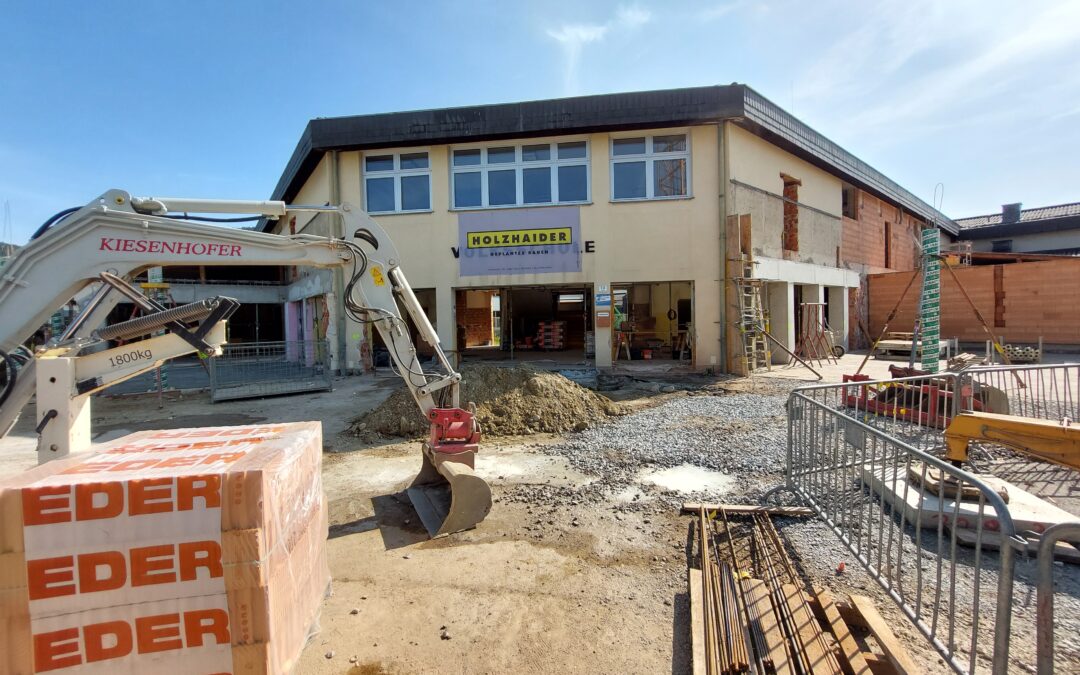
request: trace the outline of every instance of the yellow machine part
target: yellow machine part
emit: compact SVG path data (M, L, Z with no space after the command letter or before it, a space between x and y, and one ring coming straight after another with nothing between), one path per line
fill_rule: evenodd
M1036 458L1080 470L1080 426L1072 426L1062 422L983 412L965 412L955 416L945 432L947 448L946 458L957 463L967 461L969 441L985 441L999 444Z

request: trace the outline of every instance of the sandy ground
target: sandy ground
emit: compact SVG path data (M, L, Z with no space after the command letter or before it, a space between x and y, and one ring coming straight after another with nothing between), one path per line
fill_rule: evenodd
M328 550L334 591L324 603L318 631L301 656L297 674L352 673L689 673L690 659L686 578L691 519L678 514L671 499L658 499L656 489L645 484L633 495L616 495L601 504L561 503L539 506L506 499L519 486L532 484L580 486L594 479L570 468L564 458L538 453L532 445L560 440L556 435L485 440L477 471L492 484L496 502L490 516L475 530L435 541L429 540L402 491L421 461L416 442L365 446L343 433L352 417L382 401L399 384L396 376L337 379L333 393L210 404L206 393L172 397L159 409L155 397L94 399L94 434L99 442L141 429L317 419L325 426L324 486L332 517ZM839 542L818 522L777 523L795 542L794 561L810 575L836 590L869 594L917 659L932 672L944 665L872 581L852 565L842 579L833 575L830 556L801 558L798 548L835 547L837 562L844 557ZM0 446L0 471L20 470L34 465L32 414L27 414ZM657 394L652 386L617 396L636 409L683 393ZM639 502L633 511L622 508L636 496ZM759 386L749 383L727 383L733 388ZM883 372L888 362L870 361Z

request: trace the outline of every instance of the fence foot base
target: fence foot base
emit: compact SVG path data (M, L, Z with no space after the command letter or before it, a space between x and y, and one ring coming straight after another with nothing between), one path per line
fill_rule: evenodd
M759 499L759 503L764 506L805 506L805 503L794 490L785 485L780 485L770 489ZM787 499L782 502L777 499L782 492L791 495L791 499Z

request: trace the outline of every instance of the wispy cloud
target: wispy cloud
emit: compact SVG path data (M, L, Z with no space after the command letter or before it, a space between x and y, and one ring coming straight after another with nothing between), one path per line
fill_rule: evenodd
M822 115L839 109L856 111L845 118L845 131L852 136L873 137L886 130L903 128L908 134L918 131L940 131L950 126L969 125L977 119L998 121L1030 110L1030 101L1009 93L1034 91L1046 83L1030 81L1032 72L1058 72L1058 79L1070 77L1069 52L1076 54L1080 38L1080 3L1054 3L1026 6L1022 15L1009 16L983 11L980 5L967 5L966 12L932 0L888 0L878 3L836 39L832 46L805 68L795 86L797 99ZM1080 96L1073 96L1072 103L1080 104ZM879 16L889 16L889 22L880 21Z
M563 53L564 65L564 93L568 95L579 93L579 71L582 51L585 45L603 41L605 37L612 33L633 31L651 21L652 15L650 10L636 6L620 6L612 18L601 24L573 23L565 24L547 31L547 35L558 43Z

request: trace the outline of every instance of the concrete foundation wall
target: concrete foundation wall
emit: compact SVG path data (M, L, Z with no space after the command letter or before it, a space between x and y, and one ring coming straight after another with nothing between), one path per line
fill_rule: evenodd
M1040 336L1049 344L1080 345L1080 314L1075 310L1080 304L1080 258L1056 261L1019 263L1004 265L955 268L958 279L984 318L999 338L1007 342L1035 343ZM942 270L941 277L941 338L958 338L962 341L982 342L989 338L949 273ZM876 335L881 331L884 321L915 271L868 276L871 335ZM907 294L889 330L911 332L914 323L921 282L917 279Z

